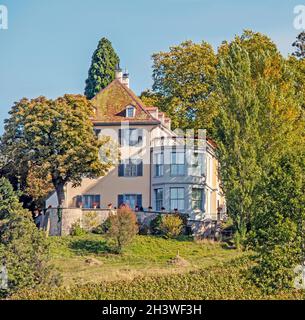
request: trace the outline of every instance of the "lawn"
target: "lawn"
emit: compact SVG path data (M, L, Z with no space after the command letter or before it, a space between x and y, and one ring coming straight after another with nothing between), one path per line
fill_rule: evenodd
M71 285L76 282L81 283L122 280L130 280L140 276L164 275L182 273L206 268L210 266L216 266L220 263L241 256L241 252L223 248L221 244L206 241L196 242L189 238L184 237L177 240L165 239L153 236L137 236L130 245L127 246L121 255L113 254L109 253L109 249L106 240L100 235L89 234L81 237L50 237L51 251L51 258L53 263L63 276L63 285ZM174 259L178 254L181 259Z

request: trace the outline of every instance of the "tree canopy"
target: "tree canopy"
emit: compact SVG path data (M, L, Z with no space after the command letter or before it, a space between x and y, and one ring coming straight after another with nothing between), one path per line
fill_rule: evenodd
M304 95L301 90L305 82L305 78L297 71L300 67L298 60L284 59L270 39L258 33L247 31L241 36L236 38L230 43L225 43L220 47L218 55L219 63L217 69L217 103L220 111L215 119L215 137L217 144L217 155L220 162L220 172L229 212L233 218L238 233L245 240L248 233L248 243L257 251L259 264L255 269L259 285L269 289L277 289L289 286L293 277L293 266L302 260L302 242L300 236L304 233L305 203L304 193L305 189L305 140Z
M191 41L187 41L176 46L170 47L169 52L162 52L156 53L152 56L153 62L153 87L154 99L152 101L171 117L173 127L182 129L191 128L203 128L212 131L212 123L217 112L216 108L210 108L209 100L213 97L213 93L215 86L217 57L213 50L212 46L205 42L197 44ZM144 93L146 100L149 95Z
M85 176L90 178L103 175L112 163L107 160L108 148L103 149L104 155L99 154L101 146L109 140L105 139L98 140L94 134L91 119L93 109L90 103L83 95L66 95L55 100L49 100L44 97L40 97L31 100L23 99L15 104L10 112L10 118L5 121L5 131L1 139L0 149L5 160L10 166L16 176L20 176L29 173L30 169L34 167L39 168L40 177L44 176L47 181L49 176L57 194L60 205L65 200L64 185L70 182L74 185L78 185Z
M233 219L236 232L236 242L241 241L256 250L259 264L254 273L259 275L266 287L275 289L285 287L291 283L293 266L304 257L304 241L300 239L304 233L305 203L305 119L304 115L305 91L305 65L303 57L304 34L299 35L294 45L298 51L292 56L284 58L271 40L263 34L245 30L241 36L237 36L230 42L224 41L215 53L210 45L204 42L198 44L188 41L170 48L168 52L160 52L153 55L153 90L143 92L141 98L148 104L154 104L171 117L175 128L200 128L207 129L207 135L213 137L217 145L216 152L220 164L219 169L221 185L226 197L228 212Z
M22 288L29 287L34 288L43 284L57 284L59 279L58 274L54 273L49 263L49 245L43 232L37 229L32 219L30 212L24 209L18 199L18 194L16 194L8 180L4 178L0 178L0 262L6 267L7 273L7 288L0 288L0 296L6 296Z

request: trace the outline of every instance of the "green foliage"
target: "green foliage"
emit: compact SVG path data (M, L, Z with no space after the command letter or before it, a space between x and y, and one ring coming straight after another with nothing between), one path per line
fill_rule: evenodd
M75 222L71 225L70 235L73 236L82 236L86 234L88 232L81 226L80 221L77 221Z
M18 211L22 211L22 207L20 203L19 202L18 195L19 194L14 191L12 186L6 178L2 177L0 179L0 218L1 220L6 219L8 218L11 212ZM26 212L24 211L23 211L24 214Z
M188 129L186 128L207 129L210 134L213 132L213 120L218 111L216 107L208 102L212 99L215 85L216 75L216 67L217 59L212 46L205 42L197 44L190 41L186 41L177 46L170 47L169 52L160 52L153 55L153 77L154 81L152 93L142 93L147 104L147 98L168 115L171 117L173 128Z
M21 205L18 201L18 197L12 190L12 188L7 180L1 178L0 183L0 206L1 210L0 225L0 260L6 267L8 271L8 289L0 291L0 294L5 295L13 293L22 288L34 288L43 284L48 285L57 284L59 277L52 271L52 267L49 263L49 247L44 232L38 230L33 222L30 214L27 210L23 209Z
M92 113L92 106L85 97L78 95L66 95L55 100L48 100L42 97L31 100L23 99L15 104L10 112L10 118L5 121L5 132L1 139L0 149L4 157L11 166L11 173L17 176L26 176L32 162L42 170L41 175L50 178L57 193L59 202L63 202L65 197L63 188L66 183L70 182L74 185L78 185L85 176L89 178L103 175L110 166L110 161L100 161L99 149L108 141L97 140L93 132L90 117Z
M108 231L110 227L110 219L107 218L105 221L91 231L94 233L97 234L106 234Z
M287 153L280 162L271 167L267 177L264 181L259 192L260 196L258 199L257 214L253 222L253 227L250 233L249 242L252 247L255 248L258 254L257 258L259 265L254 269L253 277L255 282L266 291L277 290L282 288L286 288L293 285L292 280L295 276L293 273L294 268L304 260L304 256L305 206L305 177L304 170L305 166L304 157L300 154L296 154L292 155Z
M134 212L128 207L124 207L117 210L116 214L113 214L108 217L110 226L107 233L108 237L113 240L115 244L114 247L114 252L121 253L124 246L131 242L134 237L138 232L137 218Z
M272 218L278 220L277 224L270 225L268 229L263 229L259 231L262 233L261 237L265 238L264 243L256 249L258 254L257 259L258 265L253 268L252 278L257 285L267 292L271 292L284 289L288 289L293 287L293 279L295 278L294 269L300 262L301 252L300 240L297 231L297 225L288 218L284 220L279 214ZM259 236L255 239L259 239Z
M155 235L160 235L162 233L160 227L162 220L162 215L158 214L155 218L151 220L149 227L151 231L152 234Z
M305 152L304 133L304 77L298 69L304 70L303 62L292 58L285 60L274 45L266 36L246 30L241 37L237 37L230 43L224 43L218 51L219 64L217 70L217 97L216 101L219 106L219 113L215 121L215 133L223 189L226 196L228 209L236 227L235 242L244 244L247 236L250 244L258 253L257 260L260 264L255 270L256 283L266 289L279 290L288 286L294 266L301 258L302 242L300 238L304 232L304 191L305 181L304 177L305 167L304 156Z
M100 90L104 88L114 80L115 74L115 68L119 63L119 58L115 52L110 41L106 38L102 38L99 42L98 46L94 53L92 57L91 65L88 74L88 79L86 80L85 95L88 99L92 99Z
M160 229L166 238L175 238L179 236L182 232L183 226L183 221L178 214L166 214L162 215L162 219L160 225Z

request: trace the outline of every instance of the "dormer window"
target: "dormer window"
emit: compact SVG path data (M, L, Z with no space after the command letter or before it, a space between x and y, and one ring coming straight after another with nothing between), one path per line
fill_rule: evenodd
M126 117L131 118L135 117L135 107L133 106L128 106L126 109Z

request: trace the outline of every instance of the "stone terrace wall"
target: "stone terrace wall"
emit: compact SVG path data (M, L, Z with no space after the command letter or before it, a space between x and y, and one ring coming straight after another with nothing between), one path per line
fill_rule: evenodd
M102 209L92 209L70 208L63 208L61 214L59 214L58 209L48 209L49 214L44 220L44 224L50 236L54 236L69 235L73 224L79 222L81 227L82 227L90 232L90 227L96 227L104 222L112 211L113 214L116 210ZM189 220L188 225L191 229L192 234L195 236L200 236L207 237L211 234L212 228L212 220L199 220ZM160 213L152 212L135 212L140 225L150 225L150 222Z
M106 220L109 215L110 210L104 209L95 209L89 210L78 208L63 208L61 212L56 208L52 209L49 209L49 215L47 214L44 218L44 224L50 236L55 236L66 235L70 234L71 228L74 223L79 222L82 227L86 229L88 225L88 221L92 222L93 226L97 226Z

